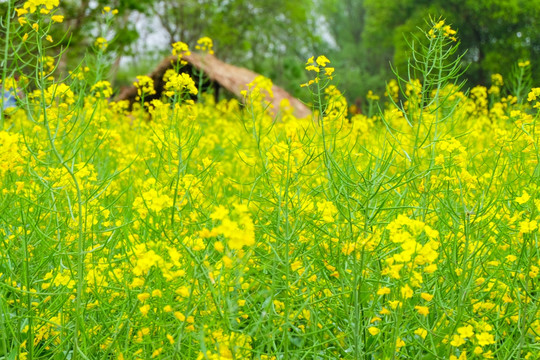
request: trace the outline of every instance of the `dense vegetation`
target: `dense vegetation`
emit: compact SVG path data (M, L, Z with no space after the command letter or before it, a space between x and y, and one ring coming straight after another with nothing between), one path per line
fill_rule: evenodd
M469 67L465 77L470 80L468 86L489 85L491 74L498 73L509 79L515 61L531 59L531 73L535 83L540 83L540 63L532 60L540 58L540 26L537 20L540 16L540 2L525 0L438 0L434 1L398 0L227 0L63 0L57 4L66 21L52 29L55 42L47 55L54 55L70 46L59 64L60 73L67 72L79 63L97 36L106 38L109 44L107 56L111 57L109 80L116 85L128 85L136 75L148 73L169 51L169 44L179 41L192 44L201 36L213 38L219 59L241 66L245 66L270 78L298 97L306 96L296 84L306 81L302 66L303 61L314 53L325 53L347 76L339 79L340 88L350 102L365 102L366 93L371 89L381 96L384 92L384 84L393 77L389 63L404 71L409 54L406 34L412 32L418 35L429 17L443 17L457 30L464 49L469 49L462 62ZM114 21L105 27L102 12L103 6L109 6L119 11ZM7 14L8 0L0 0L0 14ZM0 48L4 48L4 28L0 28Z
M56 0L29 0L17 7L17 21L10 23L1 85L18 99L1 113L0 129L0 359L536 359L540 357L540 261L538 239L540 212L538 110L540 106L540 88L529 88L530 62L517 63L513 79L493 73L490 87L478 86L465 93L456 32L443 21L430 22L418 39L405 73L387 84L384 102L369 94L366 114L349 114L349 105L336 84L348 75L322 54L302 62L307 81L297 86L310 91L313 116L299 120L285 101L279 109L270 107L272 81L260 76L248 85L241 100L220 100L200 93L193 78L172 70L165 74L166 91L160 100L145 101L155 90L150 77L137 77L138 104L111 101L113 90L106 78L108 42L103 36L93 40L93 57L63 78L57 66L62 57L48 57L47 46L55 47L53 35L66 19L58 13ZM189 48L183 43L174 43L178 71ZM114 24L116 10L103 8L103 24ZM204 38L196 44L203 53L213 50L211 39ZM505 94L504 82L512 83L513 94Z

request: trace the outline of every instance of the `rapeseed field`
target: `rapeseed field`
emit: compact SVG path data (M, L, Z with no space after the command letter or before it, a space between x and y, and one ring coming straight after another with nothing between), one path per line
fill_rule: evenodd
M156 92L151 78L137 77L138 102L112 102L113 89L103 75L107 39L100 37L95 41L96 62L73 69L67 79L57 76L58 57L45 56L51 28L64 17L55 14L55 0L28 0L18 10L20 54L12 60L29 62L35 71L22 77L4 76L2 86L17 94L17 106L5 108L0 131L0 357L4 359L523 359L540 359L540 260L538 244L540 213L538 109L540 105L540 88L527 88L528 61L517 63L513 80L494 74L490 87L476 86L467 91L459 79L458 34L442 21L433 21L414 51L407 76L400 74L388 84L383 98L371 93L363 114L352 112L339 88L340 71L323 55L312 57L305 63L312 80L302 85L311 96L312 116L298 119L287 102L272 108L272 81L260 76L247 86L242 98L217 101L198 87L199 80L173 70L165 73L165 92L160 100L144 101ZM177 42L172 49L178 71L189 46ZM196 50L213 53L211 39L202 38ZM106 7L104 16L114 19L114 11ZM26 54L24 43L38 50Z

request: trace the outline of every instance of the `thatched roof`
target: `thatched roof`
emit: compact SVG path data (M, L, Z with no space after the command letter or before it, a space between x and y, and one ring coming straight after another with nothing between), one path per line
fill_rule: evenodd
M239 100L243 101L242 90L247 90L246 84L251 83L259 74L245 68L236 66L223 62L212 55L206 54L191 53L191 55L181 57L188 62L188 67L191 66L203 71L209 79L214 85L218 85L236 96ZM291 106L294 110L294 115L300 118L308 116L312 113L307 106L280 87L273 85L272 89L274 97L271 101L275 109L279 109L280 102L284 99L288 99ZM156 89L159 93L159 87L163 88L162 79L164 74L167 69L172 68L172 63L176 62L176 56L169 56L162 61L149 75L154 81ZM116 100L129 100L133 102L138 93L135 86L123 89Z

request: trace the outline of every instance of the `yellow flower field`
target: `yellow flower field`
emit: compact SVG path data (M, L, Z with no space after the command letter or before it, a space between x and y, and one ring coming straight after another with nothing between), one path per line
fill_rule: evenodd
M36 57L37 73L12 81L10 88L31 88L17 108L6 108L0 133L0 357L7 359L534 359L540 358L540 260L538 244L540 213L538 104L540 88L533 88L525 99L502 93L504 78L494 74L491 88L478 86L464 92L449 67L413 78L390 81L379 112L372 94L372 114L348 114L348 104L339 90L339 72L324 55L307 60L306 70L314 76L305 86L312 95L313 117L296 119L286 102L279 110L270 107L271 81L258 77L244 93L244 104L234 99L214 102L213 97L199 92L193 78L168 72L165 97L148 103L143 98L155 91L150 78L138 76L139 104L109 101L113 90L104 78L90 80L84 68L75 69L67 80L55 76L55 59ZM21 34L41 47L53 23L54 1L31 0L20 9ZM427 32L426 64L438 64L442 52L428 50L454 48L455 31L437 21ZM211 40L204 37L198 48L213 52ZM175 44L175 56L190 50L185 45ZM102 41L95 48L101 54L106 47ZM200 102L189 100L198 93ZM528 64L519 64L523 74Z

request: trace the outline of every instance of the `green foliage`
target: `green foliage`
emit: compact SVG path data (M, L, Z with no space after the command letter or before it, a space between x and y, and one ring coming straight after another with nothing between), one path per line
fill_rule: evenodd
M540 26L536 20L540 14L540 5L536 2L521 0L486 0L464 1L453 0L447 1L438 0L432 1L399 1L395 0L385 1L366 0L365 5L368 16L364 35L367 47L373 50L373 62L384 63L392 59L398 68L404 69L408 55L407 46L402 34L412 32L418 34L418 27L424 26L424 20L428 15L445 18L457 31L463 48L470 50L463 60L469 66L466 76L472 83L488 84L491 73L500 73L507 75L515 62L521 59L536 59L540 54L540 49L537 45ZM540 80L540 64L531 64L535 81Z
M283 57L294 57L297 63L306 56L303 50L316 39L310 29L310 20L311 0L278 0L270 2L263 0L246 1L234 0L225 2L216 0L192 1L187 0L179 1L168 0L152 2L149 10L151 14L158 17L168 36L171 43L178 41L194 44L200 36L208 36L214 40L217 56L221 59L237 64L247 66L266 75L279 72L281 80L287 83L285 72L289 70Z
M247 67L271 78L296 96L303 94L296 84L306 81L299 64L314 53L324 53L333 59L333 63L345 76L338 77L339 86L350 102L358 102L370 89L381 95L384 90L383 83L392 77L390 62L401 72L406 71L410 50L403 34L419 35L426 18L443 18L456 29L463 49L469 49L463 60L468 69L465 76L473 84L488 84L491 74L500 73L507 79L515 63L520 60L531 59L530 73L532 82L540 82L540 63L534 62L540 55L539 25L540 7L538 2L523 0L420 0L297 0L254 1L236 0L109 0L65 0L60 2L60 11L65 17L65 22L51 33L55 41L50 53L70 47L58 66L61 71L78 64L98 36L104 36L109 41L108 54L115 59L111 78L120 70L119 84L131 81L126 74L143 71L148 73L154 66L149 61L143 69L137 61L131 61L138 69L117 69L125 55L137 59L162 55L166 49L157 49L155 54L148 56L140 53L148 50L135 23L151 26L158 21L164 30L162 43L171 43L180 40L193 45L200 36L208 36L214 39L217 57L234 64ZM118 14L104 35L103 6L118 9ZM8 2L14 7L21 7L22 1L0 0L0 11L6 14ZM0 33L0 48L4 45L5 33Z
M333 63L342 73L348 75L339 77L339 88L343 90L348 99L354 101L364 96L369 89L373 89L385 79L378 76L380 69L380 65L372 62L364 37L366 18L366 8L363 0L322 0L317 3L318 16L326 22L327 28L321 31L327 31L325 38L331 36L333 44L329 45L324 43L314 45L316 52L326 54L333 59Z
M5 14L2 86L18 89L31 81L36 89L17 96L17 106L7 108L0 127L0 358L25 360L147 359L254 359L258 360L307 359L539 359L540 322L539 176L540 138L536 125L540 114L540 87L527 94L527 103L500 98L501 76L495 76L492 88L476 87L468 95L460 90L461 59L452 30L437 20L411 44L406 76L402 73L389 95L393 101L375 116L348 115L348 104L334 82L340 71L324 54L301 63L311 75L306 85L314 105L313 115L299 120L286 106L271 107L272 81L260 76L243 93L243 104L235 99L216 102L206 94L207 101L191 102L190 95L201 94L189 74L167 73L164 97L149 102L155 91L153 78L137 76L137 102L129 110L127 101L111 101L112 87L103 78L108 67L107 40L99 40L86 60L88 68L73 69L74 75L63 79L57 66L62 53L52 53L55 44L46 39L61 25L43 3L24 17L29 23L12 29L10 8ZM518 63L515 80L508 83L523 97L529 84L528 63ZM288 75L301 77L290 57L281 59ZM7 78L24 67L32 70L24 81ZM112 25L108 14L104 26Z

